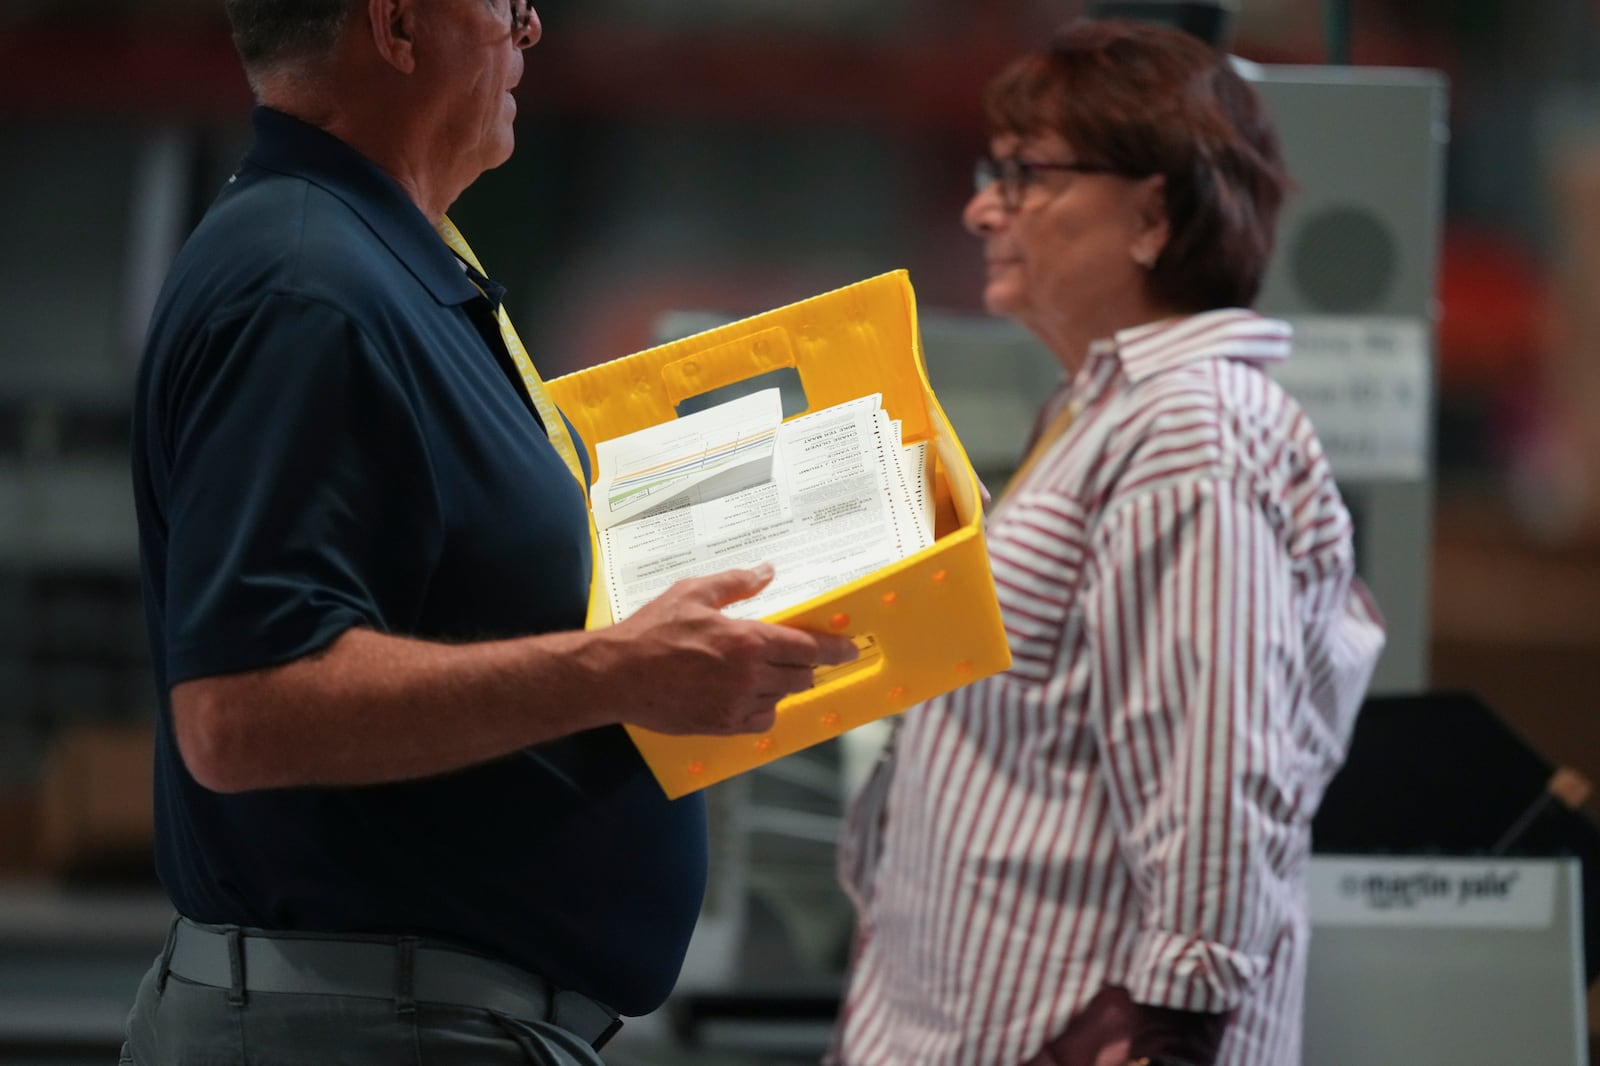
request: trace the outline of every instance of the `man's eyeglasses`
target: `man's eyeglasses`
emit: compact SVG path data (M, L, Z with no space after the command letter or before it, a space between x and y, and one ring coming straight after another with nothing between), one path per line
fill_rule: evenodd
M1131 177L1144 176L1128 169L1110 164L1080 161L1029 161L1011 157L1001 158L982 156L977 159L974 168L974 184L976 192L981 192L997 183L1003 208L1013 212L1019 209L1026 189L1038 181L1041 171L1065 171L1083 173L1100 173Z
M514 38L518 40L527 35L530 31L534 17L534 11L531 0L509 0L510 20L510 27Z

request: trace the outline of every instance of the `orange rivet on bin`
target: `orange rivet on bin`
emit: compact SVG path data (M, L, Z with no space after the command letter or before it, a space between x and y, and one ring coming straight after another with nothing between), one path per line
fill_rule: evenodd
M830 728L839 724L840 718L838 713L830 712L823 715L821 720L822 725Z
M704 772L704 765L699 762L691 762L686 768L688 773L692 776L698 776Z
M948 579L948 571L941 569L934 572L931 576L931 580L936 584L942 584Z
M972 673L972 666L970 661L964 660L957 663L955 667L955 672L959 675L964 676Z
M764 736L757 739L754 743L755 749L760 752L765 752L770 751L773 745L772 737Z
M883 594L882 599L882 603L886 606L892 606L898 601L897 593L891 591Z
M898 702L904 699L907 690L902 686L895 686L888 691L887 695L889 700L894 702Z
M850 619L848 614L841 612L833 615L829 621L829 626L834 630L842 630L849 625Z

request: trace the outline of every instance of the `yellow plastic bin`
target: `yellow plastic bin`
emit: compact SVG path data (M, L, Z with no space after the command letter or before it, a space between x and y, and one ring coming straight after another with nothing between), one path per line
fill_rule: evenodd
M785 367L797 371L811 411L880 392L888 414L901 422L903 443L934 441L934 488L941 515L934 545L870 575L769 617L768 621L815 630L847 633L868 647L858 662L820 672L818 686L780 702L774 727L767 734L731 737L670 736L631 726L628 731L667 794L674 799L1009 667L1010 657L983 538L980 490L974 473L927 380L911 284L902 269L548 382L552 397L576 427L593 459L596 443L673 419L678 404L691 397ZM611 605L597 566L588 621L589 629L612 623Z

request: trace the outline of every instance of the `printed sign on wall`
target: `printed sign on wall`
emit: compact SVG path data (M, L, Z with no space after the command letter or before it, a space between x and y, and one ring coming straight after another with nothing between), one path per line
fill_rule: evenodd
M1343 316L1296 316L1289 319L1294 329L1292 357L1285 363L1270 365L1271 376L1302 405L1323 445L1335 475L1341 479L1413 480L1426 478L1430 467L1431 388L1429 330L1423 319L1405 317Z

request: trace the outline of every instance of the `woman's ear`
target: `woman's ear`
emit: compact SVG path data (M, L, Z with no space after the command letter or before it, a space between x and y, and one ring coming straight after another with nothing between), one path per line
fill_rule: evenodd
M1170 237L1170 226L1166 203L1166 179L1164 175L1152 175L1139 181L1134 188L1133 201L1133 228L1129 250L1131 256L1138 265L1147 269L1152 267L1163 251Z
M399 72L410 74L415 68L415 7L412 0L368 0L367 5L370 30L378 54Z

